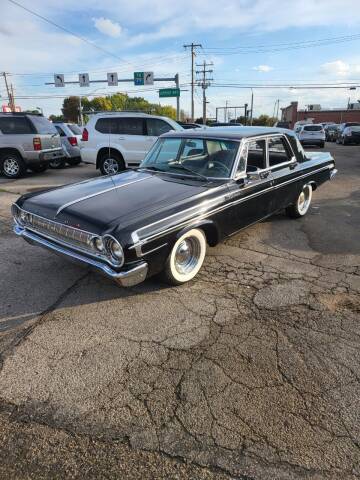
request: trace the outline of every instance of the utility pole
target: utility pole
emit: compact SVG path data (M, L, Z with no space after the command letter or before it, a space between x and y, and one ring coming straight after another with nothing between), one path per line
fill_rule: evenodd
M210 85L210 81L213 80L206 75L210 74L214 71L212 70L207 70L207 67L211 66L214 64L212 62L208 63L204 60L205 61L201 64L196 66L203 68L200 70L196 71L197 74L201 74L202 76L201 80L199 80L198 85L202 87L203 91L203 125L207 124L206 123L206 90Z
M194 78L194 61L196 54L196 48L202 48L202 44L195 44L192 42L191 44L187 44L182 46L186 49L189 48L191 49L191 121L194 122L194 85L195 87Z
M277 105L276 118L278 121L279 109L279 105L280 99L277 100Z
M251 103L250 120L250 124L252 127L253 123L253 102L254 104L253 99L254 101L253 89L251 89Z
M15 113L15 106L13 98L13 95L7 81L7 74L6 72L2 72L2 76L3 75L6 88L7 92L8 100L8 105L13 113L14 111Z

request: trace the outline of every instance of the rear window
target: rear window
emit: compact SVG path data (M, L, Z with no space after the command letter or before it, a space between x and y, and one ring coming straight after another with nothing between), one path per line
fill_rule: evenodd
M319 125L311 125L307 126L304 126L304 130L307 131L319 131L323 130L323 127Z
M4 134L32 134L36 132L33 126L26 117L15 117L8 116L10 117L0 117L0 131Z
M67 123L68 127L74 135L82 135L82 131L78 125L74 124L68 124Z
M41 116L30 116L31 122L32 122L36 129L37 133L42 134L56 134L58 133L55 127L50 121L45 118Z

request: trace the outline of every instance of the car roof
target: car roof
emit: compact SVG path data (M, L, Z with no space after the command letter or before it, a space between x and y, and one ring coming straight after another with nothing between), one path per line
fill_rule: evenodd
M168 132L162 135L161 138L173 137L196 138L206 138L219 139L217 138L232 140L240 140L243 138L261 136L283 133L294 138L294 132L290 130L281 128L271 127L244 127L212 127L204 129L177 131Z

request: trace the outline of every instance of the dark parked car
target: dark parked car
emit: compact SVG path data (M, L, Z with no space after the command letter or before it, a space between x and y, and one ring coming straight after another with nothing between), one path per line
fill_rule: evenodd
M226 237L253 223L284 209L290 217L303 217L311 205L313 191L336 173L334 158L328 153L304 152L293 131L271 128L243 127L170 132L161 136L137 169L80 183L29 194L19 198L12 208L15 221L15 233L34 245L39 245L101 272L124 286L136 285L147 277L161 272L169 284L181 284L193 279L202 266L208 245L213 246Z
M229 123L223 122L214 122L209 125L211 127L238 127L243 126L243 124L234 122L227 122Z
M335 142L339 125L335 124L333 124L325 126L325 137L326 141L331 142Z
M195 123L179 122L181 121L177 122L177 123L185 129L203 128L203 125L202 125Z
M356 125L347 126L339 133L338 138L338 143L341 143L342 145L355 144L360 144L360 124Z
M335 138L336 143L341 144L339 143L344 143L344 132L346 128L356 126L360 126L360 123L358 122L348 122L344 123L340 123L342 124L338 125L338 128L336 132L336 140Z

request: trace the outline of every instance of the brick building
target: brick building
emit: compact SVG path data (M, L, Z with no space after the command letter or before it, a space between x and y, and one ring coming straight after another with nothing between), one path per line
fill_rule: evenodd
M297 121L306 120L313 123L333 122L338 124L345 122L360 122L360 109L326 109L298 110L298 102L294 101L288 106L281 109L282 111L281 121L289 122L289 127L292 128Z

